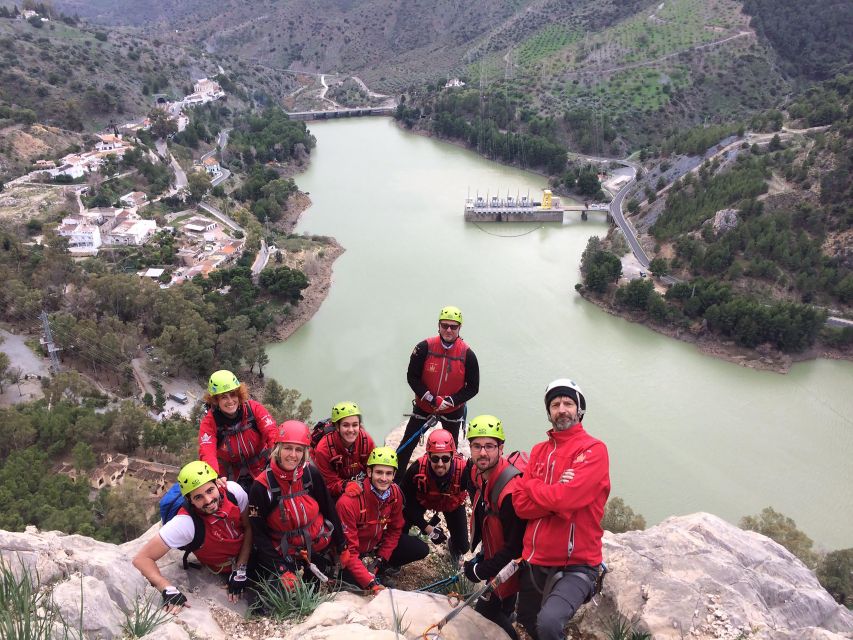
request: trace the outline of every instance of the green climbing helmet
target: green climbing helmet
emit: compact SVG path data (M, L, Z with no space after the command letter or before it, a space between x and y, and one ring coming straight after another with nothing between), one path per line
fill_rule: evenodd
M213 396L231 391L239 387L240 383L235 375L231 371L225 370L218 370L209 377L208 390L209 394Z
M332 423L336 423L344 418L356 415L361 417L361 411L356 403L350 401L338 402L332 409L331 418Z
M378 447L373 449L369 455L366 463L368 467L376 465L386 465L398 470L398 458L395 449L391 447Z
M486 414L478 416L471 420L468 425L467 438L470 441L476 438L483 437L490 437L505 443L505 436L501 420L495 416Z
M462 324L463 320L461 311L458 307L452 306L447 306L442 308L439 315L439 321L445 320L454 321Z
M177 479L182 495L186 497L194 490L209 482L217 480L218 475L214 470L207 462L199 461L193 461L184 466L178 474Z

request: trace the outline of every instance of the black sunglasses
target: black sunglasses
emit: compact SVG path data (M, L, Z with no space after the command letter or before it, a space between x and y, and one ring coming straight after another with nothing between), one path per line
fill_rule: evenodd
M440 323L440 328L443 330L457 330L462 326L458 324L454 324Z
M445 463L445 464L450 462L451 458L451 456L443 456L431 455L430 457L430 461L434 463L438 463L440 462Z

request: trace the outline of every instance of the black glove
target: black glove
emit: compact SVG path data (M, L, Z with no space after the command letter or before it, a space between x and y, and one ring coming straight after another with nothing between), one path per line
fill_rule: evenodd
M435 526L432 531L429 535L429 539L436 545L442 544L447 541L448 537L440 526Z
M245 566L240 566L236 570L232 571L228 579L228 588L227 590L229 595L241 595L247 584L247 575Z
M480 558L476 557L472 559L464 562L463 567L464 574L466 578L470 581L474 583L480 582L482 579L477 575L476 570L477 563Z
M182 606L187 602L187 598L176 588L173 586L169 586L162 591L163 605L165 607L172 605L178 606Z

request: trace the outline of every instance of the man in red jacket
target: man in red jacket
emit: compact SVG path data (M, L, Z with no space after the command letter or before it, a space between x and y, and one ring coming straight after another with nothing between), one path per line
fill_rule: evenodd
M546 413L553 427L548 433L548 440L535 446L531 452L528 465L513 494L513 503L518 516L528 520L523 545L523 556L527 563L521 573L517 618L534 640L559 640L565 637L562 629L579 607L593 597L599 566L602 561L602 519L610 488L608 451L604 443L587 434L581 423L586 409L586 399L576 383L568 379L557 379L547 386L545 396Z
M187 599L160 571L156 563L171 549L191 549L198 560L214 573L220 574L227 584L229 601L236 601L249 584L247 574L252 548L252 534L247 515L248 496L239 484L228 480L226 492L217 486L217 473L206 462L194 461L184 466L178 475L178 482L187 503L139 550L132 563L154 587L161 591L164 609L174 614L187 605ZM196 530L200 525L204 530Z
M367 460L368 470L362 486L364 491L356 495L346 493L340 497L336 506L346 539L349 552L348 558L343 561L343 580L376 593L388 586L388 579L382 574L391 567L398 567L428 556L428 547L422 540L404 533L403 497L399 488L393 481L397 465L397 455L392 447L380 447L373 450ZM374 557L366 565L362 560L369 556Z
M439 333L418 343L413 350L407 371L407 382L415 395L412 415L406 426L401 444L405 443L421 428L431 415L437 415L443 426L451 433L456 444L461 423L464 419L465 403L478 394L479 388L479 365L474 352L460 336L463 319L461 309L448 305L440 311L438 321ZM416 440L397 452L399 456L398 483L405 473L412 453L417 444Z

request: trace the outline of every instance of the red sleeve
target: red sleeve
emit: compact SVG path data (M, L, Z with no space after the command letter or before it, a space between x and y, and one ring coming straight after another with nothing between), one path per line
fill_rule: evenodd
M201 421L199 432L199 445L198 454L200 460L208 463L218 474L222 474L218 464L217 449L218 444L217 439L217 431L212 409L210 409Z
M398 544L404 528L404 518L402 514L402 508L403 504L402 494L395 485L391 485L396 496L389 519L380 544L377 551L377 555L387 562Z
M359 587L364 588L372 581L374 577L360 560L359 549L358 531L357 526L359 510L359 503L358 498L347 496L342 496L335 505L340 519L350 556L349 560L344 567L353 575Z
M256 425L263 438L263 444L264 448L271 449L274 445L274 440L278 433L278 429L275 419L261 403L253 400L249 400L255 417Z
M318 444L312 454L312 459L315 465L320 472L325 482L331 496L336 498L342 495L344 490L346 481L340 478L338 474L332 466L330 462L331 458L330 451L327 442L327 438L324 437Z
M609 474L609 460L606 446L600 442L592 444L584 453L584 460L571 465L575 472L574 478L567 483L546 484L542 479L522 477L519 487L513 495L513 503L519 516L526 519L541 517L557 512L574 511L587 506L600 495L602 484L607 482ZM555 478L561 472L554 470Z

